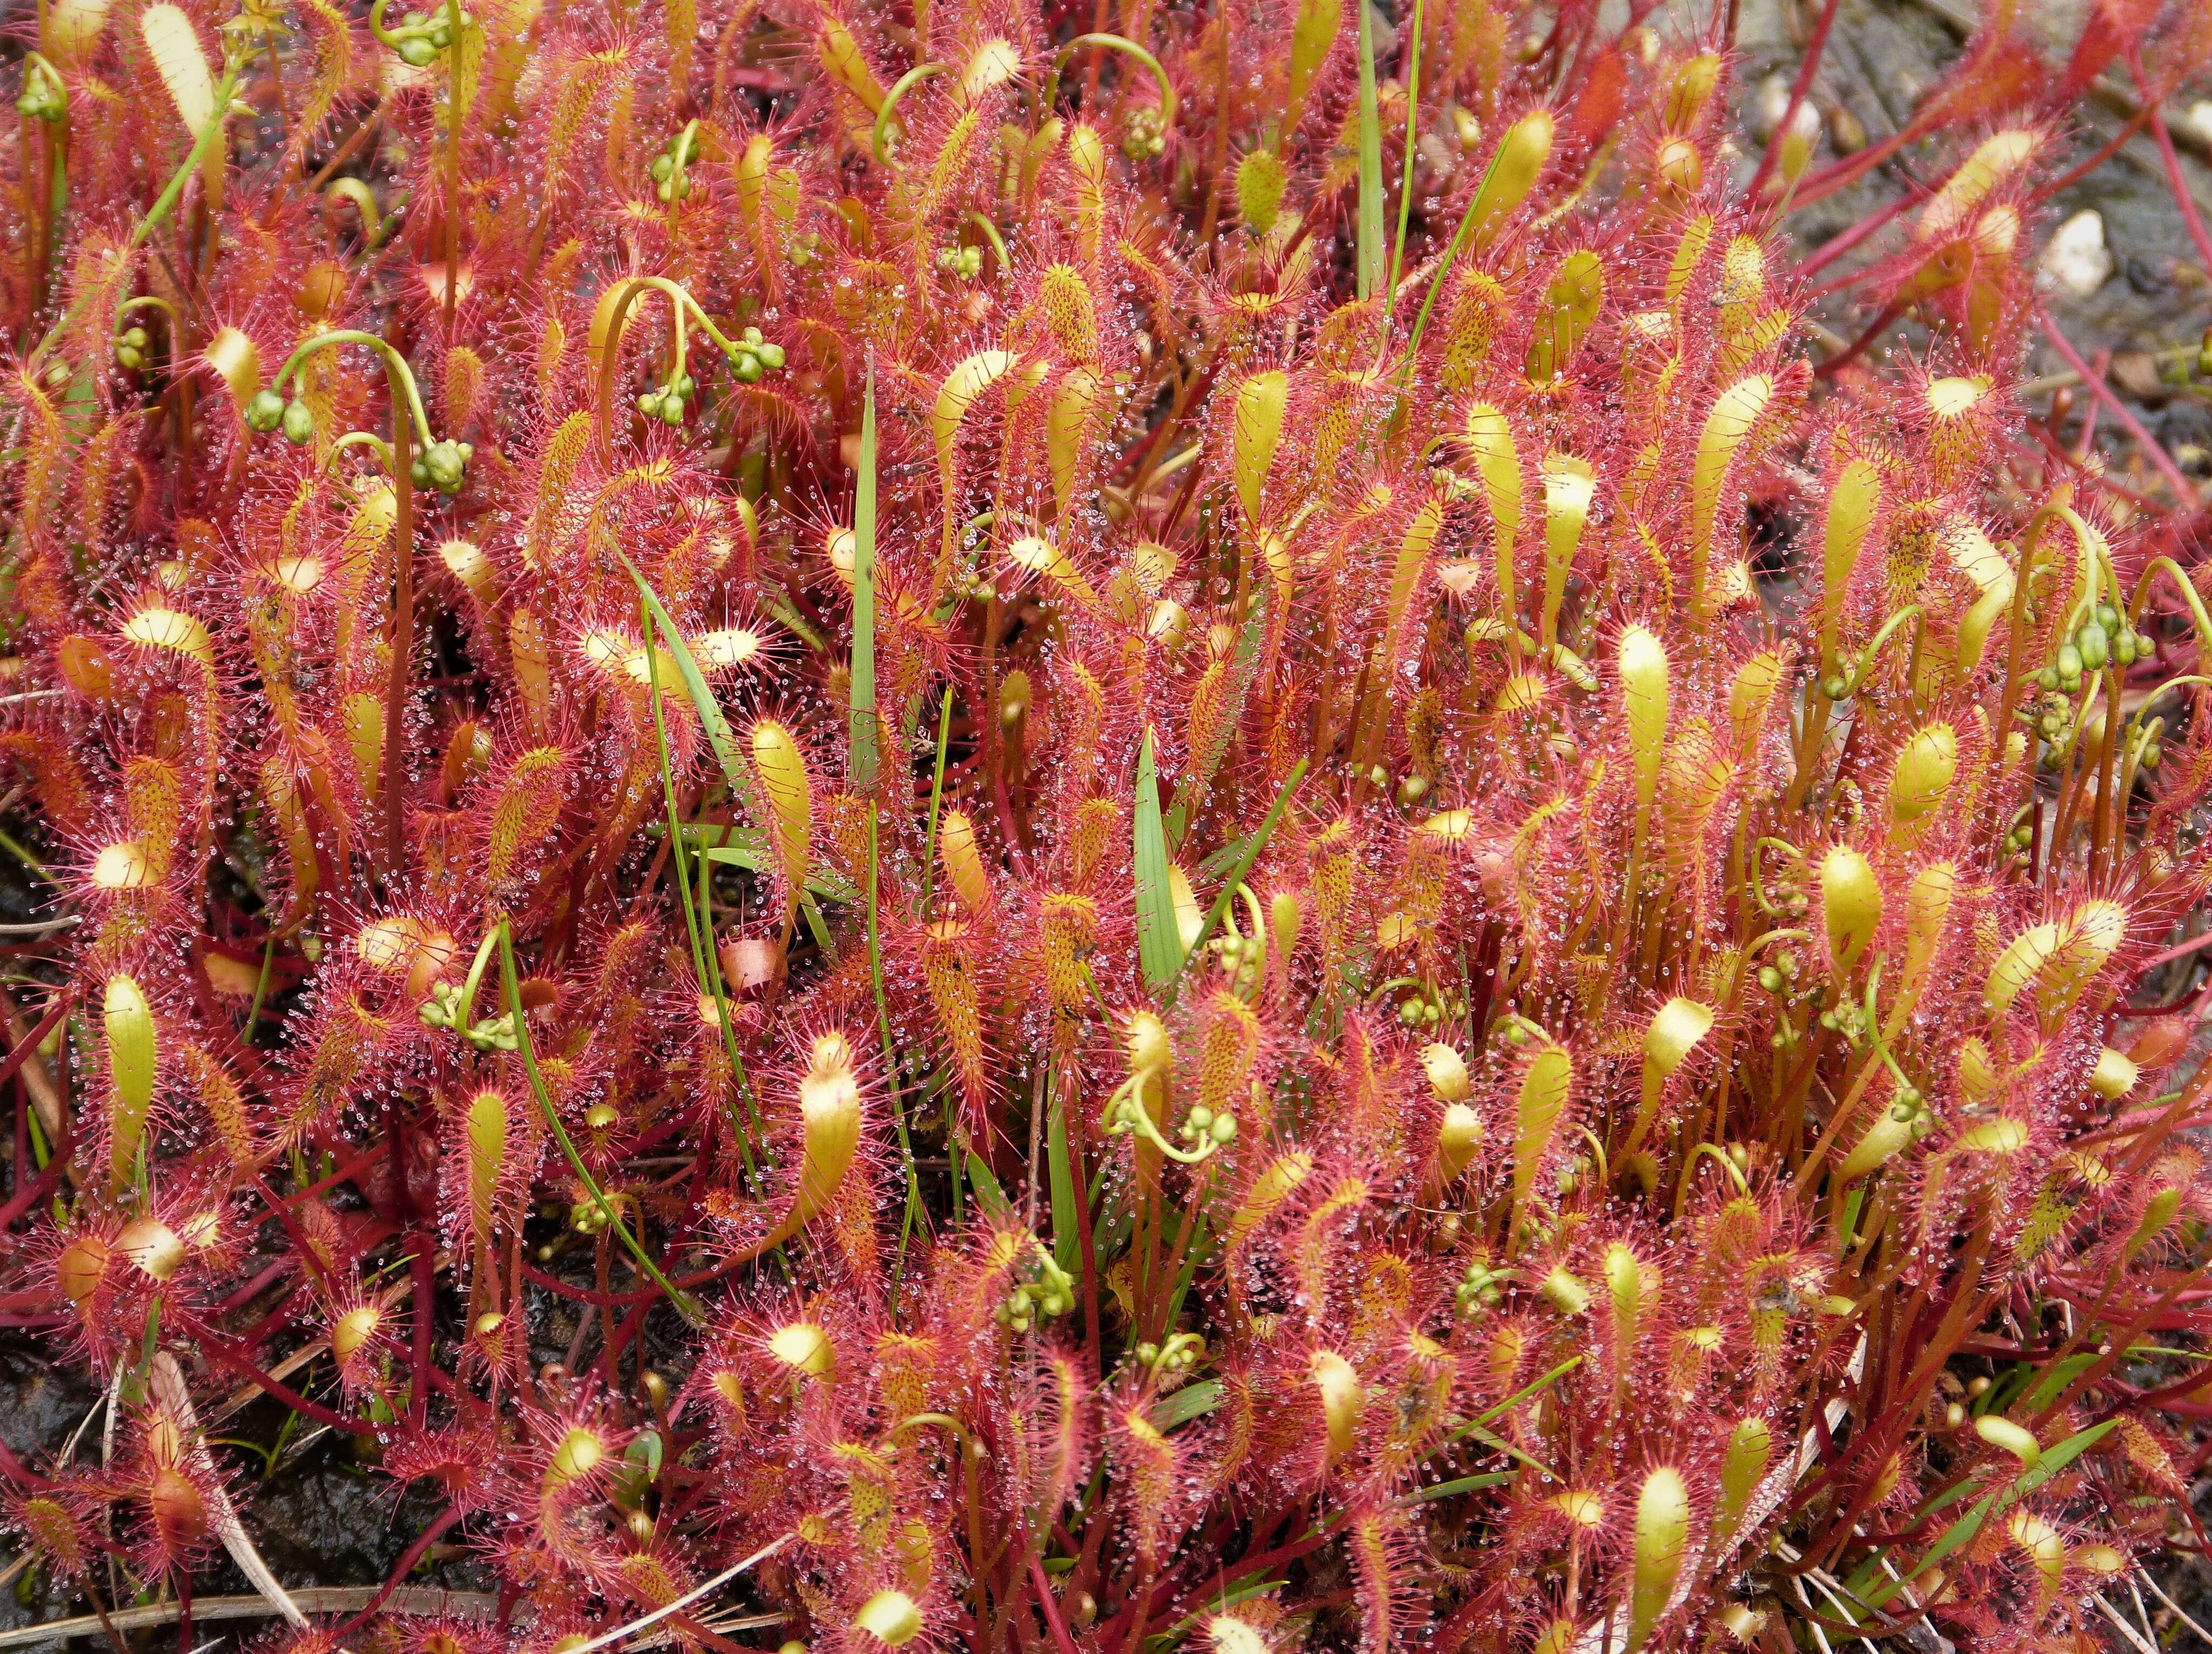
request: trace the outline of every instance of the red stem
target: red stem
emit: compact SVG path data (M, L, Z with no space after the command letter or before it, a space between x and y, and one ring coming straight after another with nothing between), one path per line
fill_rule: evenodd
M2159 149L2172 194L2197 249L2201 266L2208 276L2212 276L2212 240L2190 189L2160 107L2160 98L2149 83L2142 68L2139 52L2131 46L2129 52L2130 65L2142 100L2151 131Z
M179 1327L195 1339L207 1353L293 1410L318 1423L356 1435L367 1436L375 1434L375 1426L363 1420L349 1418L311 1401L263 1371L251 1358L196 1320L171 1311Z
M1029 1573L1044 1618L1058 1654L1077 1654L1075 1645L1060 1614L1039 1555L1033 1551L1029 1559Z
M1839 8L1839 0L1826 0L1822 13L1808 42L1784 117L1770 139L1746 193L1746 198L1755 203L1780 154L1782 143L1791 128L1815 77L1829 35Z
M2069 368L2079 375L2097 401L2108 410L2144 451L2173 490L2181 507L2192 508L2197 502L2196 491L2164 449L2078 354L2039 301L2035 314L2043 331Z
M462 1511L456 1506L449 1505L435 1521L422 1533L399 1560L392 1574L361 1612L337 1630L331 1639L331 1645L342 1645L347 1638L374 1617L409 1575L425 1551L461 1518Z

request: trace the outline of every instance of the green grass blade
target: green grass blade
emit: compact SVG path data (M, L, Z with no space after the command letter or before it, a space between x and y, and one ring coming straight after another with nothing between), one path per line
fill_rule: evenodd
M757 832L741 824L730 827L686 824L682 830L686 848L703 843L703 857L711 863L765 875L772 865ZM809 865L805 887L808 894L823 903L842 907L857 906L863 899L863 891L831 869Z
M1409 224L1411 191L1415 172L1421 49L1425 0L1416 0L1412 12L1404 151L1395 237L1389 263L1388 293L1395 295L1403 265L1403 259Z
M1410 1497L1416 1503L1441 1499L1468 1492L1505 1484L1514 1481L1518 1473L1510 1471L1486 1473L1462 1477L1420 1488Z
M664 717L656 644L657 628L653 606L641 599L641 622L658 758L663 781L670 837L670 860L677 878L696 982L702 991L711 992L726 1051L750 1122L750 1134L738 1134L739 1148L749 1181L757 1177L750 1143L760 1135L761 1126L743 1061L735 1043L732 1017L720 974L711 927L711 912L708 903L711 867L702 861L699 867L698 904L696 912Z
M864 794L874 790L878 772L878 733L875 674L875 580L877 518L877 431L871 362L866 379L855 492L854 642L850 672L850 775L854 790Z
M948 683L945 689L939 722L932 791L925 844L922 913L927 916L933 893L933 877L936 862L936 845L939 818L953 693L952 685Z
M699 667L676 625L643 576L625 555L622 559L676 663L686 692L726 780L754 822L763 824L769 818L761 800L756 796L750 772ZM658 665L648 653L648 665Z
M1012 1226L1014 1222L1014 1209L988 1164L971 1149L965 1152L969 1179L974 1189L977 1205L993 1223L1004 1226Z
M1545 1388L1582 1364L1584 1358L1579 1355L1569 1359L1511 1396L1489 1408L1455 1432L1450 1439L1455 1441L1461 1439Z
M1152 731L1148 727L1140 749L1137 770L1133 829L1134 878L1139 963L1146 981L1156 994L1165 995L1171 991L1183 964L1169 870L1169 860L1160 806Z
M532 1097L576 1176L585 1187L605 1222L618 1236L640 1267L687 1320L697 1326L706 1319L696 1303L668 1280L621 1220L580 1157L557 1113L535 1060L520 994L520 982L507 920L501 918L497 933L504 995L520 1057Z
M2040 1453L2010 1485L1992 1490L1949 1527L1905 1576L1905 1582L1924 1572L1973 1540L1986 1520L2045 1485L2118 1426L2118 1420L2109 1420L2078 1432ZM1903 1581L1884 1580L1857 1593L1867 1604L1878 1608L1901 1588Z
M1241 885L1274 830L1308 769L1307 760L1301 757L1283 785L1258 829L1242 841L1224 877L1222 887L1180 970L1188 970L1227 912L1237 887Z
M1358 29L1358 230L1357 293L1363 301L1383 292L1388 277L1383 192L1380 156L1381 145L1370 0L1354 0L1359 9Z
M879 854L878 812L871 803L868 824L867 945L871 978L878 1012L885 1074L907 1190L899 1252L890 1292L890 1303L896 1310L902 1270L905 1241L921 1210L915 1161L900 1089L900 1067L889 1016L883 976L879 924Z
M1168 1332L1174 1331L1209 1237L1205 1218L1194 1219L1197 1226L1193 1236L1193 1244L1186 1249L1176 1282L1170 1298L1164 1326Z
M1064 1098L1055 1085L1048 1118L1048 1165L1055 1265L1072 1277L1079 1274L1080 1257L1076 1191Z
M1219 1380L1206 1380L1188 1384L1152 1403L1146 1415L1154 1427L1164 1432L1214 1409L1219 1403L1224 1387Z

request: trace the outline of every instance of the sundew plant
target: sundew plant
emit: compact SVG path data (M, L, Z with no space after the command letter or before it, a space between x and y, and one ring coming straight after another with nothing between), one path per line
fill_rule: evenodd
M428 12L283 0L41 0L10 36L20 119L0 140L0 783L12 877L0 1319L101 1400L86 1430L0 1453L4 1521L27 1586L182 1650L243 1633L283 1650L1227 1654L2100 1648L2160 1552L2205 1544L2186 1494L2209 1455L2212 1076L2194 1056L2212 753L2197 490L2056 326L2033 277L2087 95L2120 86L2212 268L2161 106L2212 58L2212 10L2186 0L2105 0L2065 40L2003 3L1895 136L1825 159L1800 118L1837 6L1829 0L1771 148L1736 132L1733 8L1322 0L447 0ZM290 1443L322 1431L429 1522L337 1617L261 1560L255 1492ZM2108 465L2021 388L2043 336L2133 457ZM1808 256L1790 214L1854 183L1883 204ZM263 1627L195 1628L193 1601L242 1574ZM467 1605L422 1612L422 1577L459 1584Z

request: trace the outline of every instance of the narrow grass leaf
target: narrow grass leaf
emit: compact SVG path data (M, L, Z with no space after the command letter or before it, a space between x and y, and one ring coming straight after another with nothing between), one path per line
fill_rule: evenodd
M1383 294L1388 280L1385 210L1380 155L1381 145L1371 9L1369 0L1353 0L1358 8L1358 295L1362 301Z
M855 494L854 538L854 639L850 684L850 775L856 792L871 793L876 785L878 769L878 734L875 676L875 581L877 520L877 431L871 362L866 377Z
M1147 984L1157 994L1168 994L1172 988L1183 964L1169 871L1169 860L1160 806L1152 731L1148 727L1141 746L1137 768L1133 828L1133 848L1137 926L1140 965Z
M503 917L496 932L501 966L503 992L522 1064L534 1100L574 1171L605 1224L616 1233L642 1270L686 1319L695 1325L704 1324L704 1314L692 1299L668 1280L620 1219L577 1150L553 1104L536 1061L520 994L520 981L508 923Z

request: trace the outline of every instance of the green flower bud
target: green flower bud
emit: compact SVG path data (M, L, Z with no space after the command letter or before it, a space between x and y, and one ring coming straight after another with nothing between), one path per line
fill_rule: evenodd
M757 383L763 377L763 362L754 352L745 351L733 357L732 364L733 375L741 382L748 384Z
M456 443L447 441L434 443L423 456L423 464L431 483L441 491L449 494L456 492L463 482L465 468L465 460Z
M770 343L758 343L755 353L764 368L776 370L784 368L787 355L782 346Z
M2082 667L2090 671L2102 670L2111 655L2109 634L2102 625L2092 621L2084 624L2076 633L2074 640Z
M245 410L245 420L249 428L258 433L266 434L275 431L282 422L285 405L282 398L273 390L264 389L257 392L249 401Z
M313 412L304 402L296 398L286 404L282 417L281 428L285 437L295 445L307 443L314 433L315 423Z
M432 485L427 465L422 458L418 457L410 463L410 480L416 490L426 489Z
M402 40L397 51L404 62L411 67L426 67L434 60L437 50L426 38L416 37Z

